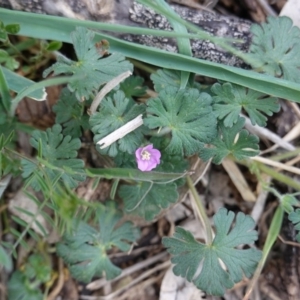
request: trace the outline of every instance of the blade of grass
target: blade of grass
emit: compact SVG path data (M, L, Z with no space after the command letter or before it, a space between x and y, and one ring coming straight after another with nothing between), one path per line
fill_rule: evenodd
M160 2L162 0L136 0L144 5L150 7L158 13L168 18L169 21L175 22L191 31L196 33L199 39L205 40L209 40L225 50L241 58L242 58L245 62L248 58L247 54L233 47L227 43L228 39L213 36L204 31L199 27L194 24L183 19L177 14L173 14L173 10L168 4Z
M16 11L0 8L1 20L5 23L11 23L10 19L14 18L15 15L17 15L23 19L27 14L27 18L31 16L35 16L39 17L39 24L36 17L31 21L37 26L41 25L42 28L46 27L50 19L55 18L60 19L60 22L56 24L52 24L51 28L55 28L58 37L51 40L64 41L70 37L65 35L65 31L70 29L70 27L77 26L92 28L99 30L108 31L117 33L140 34L144 34L158 36L171 37L175 38L179 37L194 38L199 38L211 40L216 39L216 38L203 31L198 27L200 34L193 34L189 33L181 34L171 31L167 31L154 29L150 29L142 27L129 26L114 24L90 21L86 20L70 19L66 18L47 15ZM29 21L29 24L24 26L27 26L20 30L23 30L27 31L31 26ZM3 18L1 17L7 14L8 18ZM60 23L67 27L61 28ZM232 39L228 39L229 42L233 40ZM19 31L18 34L22 35ZM71 31L75 29L73 28Z
M91 177L100 177L108 179L125 179L129 180L146 181L148 182L153 181L173 181L183 177L189 173L165 173L152 171L148 172L144 172L137 170L133 169L119 168L108 168L106 169L86 169L87 175Z
M15 112L15 110L19 102L25 97L33 92L41 89L47 87L55 85L65 84L81 78L81 76L66 76L62 77L58 77L47 79L37 83L35 83L28 87L24 89L12 100L11 107L11 115L13 116ZM45 100L46 98L42 99L39 100Z
M160 0L158 0L159 5L163 8L170 13L170 17L168 17L168 20L176 33L188 33L188 32L185 26L176 21L176 17L178 17L174 10L164 1ZM189 39L182 37L178 37L177 40L178 49L180 54L186 55L188 56L192 56L191 44ZM185 71L181 71L181 78L180 89L184 89L188 83L190 75L190 73Z
M8 69L4 67L2 67L3 72L6 79L7 80L9 89L17 93L19 93L26 88L34 84L35 84L35 82L17 74ZM45 98L45 91L43 88L35 91L26 96L28 96L28 97L38 101L40 101Z
M1 97L0 100L1 100L0 104L2 103L3 108L7 111L5 112L9 112L11 104L11 98L8 85L1 65L0 66L0 93ZM1 104L0 106L1 108Z
M280 232L281 227L283 219L284 212L280 204L277 208L272 220L265 243L263 249L263 255L261 260L259 263L248 287L245 295L243 299L244 300L248 300L256 283L258 280L263 268L267 258Z
M300 84L295 83L252 71L237 68L195 58L154 48L127 42L110 36L106 34L100 34L97 31L95 41L99 41L105 39L109 42L111 51L114 52L119 52L130 58L131 58L164 68L189 72L230 82L237 84L271 95L300 103ZM81 26L98 30L109 30L114 25L95 22L63 18L59 17L12 11L0 9L0 19L5 23L9 23L14 22L20 24L21 29L19 33L21 35L43 39L57 40L70 43L70 34L77 26ZM120 25L119 31L126 31L127 27ZM170 32L160 31L160 34L169 36ZM130 27L132 33L135 27Z

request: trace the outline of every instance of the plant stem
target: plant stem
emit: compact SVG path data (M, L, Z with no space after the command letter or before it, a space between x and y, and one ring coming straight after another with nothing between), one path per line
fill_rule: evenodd
M267 157L270 159L274 161L282 161L282 160L291 158L300 154L300 148L296 148L295 150L291 151L284 152L273 156Z
M260 171L268 175L274 179L287 185L299 191L300 191L300 184L296 181L292 179L292 178L281 173L272 168L268 167L262 163L248 160L249 161L237 161L238 163L247 166L251 171L251 167L254 166L260 170Z
M202 202L190 176L188 176L186 177L188 186L192 194L194 202L195 203L197 208L198 214L202 223L205 228L206 232L206 241L208 245L211 245L212 243L213 238L212 237L212 228L209 220Z
M280 173L275 170L264 165L265 164L258 163L257 165L260 170L266 174L270 176L276 180L286 184L287 185L297 190L300 190L300 184L294 180L290 177Z
M248 287L245 295L243 299L244 300L248 300L256 283L257 282L262 271L267 258L280 232L281 227L283 219L284 212L280 204L277 208L272 220L265 243L263 249L263 255L257 267L249 286Z
M29 64L29 61L26 56L24 56L20 50L13 44L11 43L9 39L8 39L6 43L7 48L8 47L12 47L10 48L13 49L25 62Z
M171 133L171 128L169 127L163 127L163 128L159 130L155 129L156 130L150 130L150 132L148 134L152 136L159 137L161 137L170 133Z
M156 72L158 68L155 67L143 62L136 60L132 58L127 58L127 60L129 60L135 67L140 69L151 74L152 74Z

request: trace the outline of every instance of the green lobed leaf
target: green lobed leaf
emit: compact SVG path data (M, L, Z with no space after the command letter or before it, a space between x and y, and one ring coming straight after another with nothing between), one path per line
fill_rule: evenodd
M73 93L72 93L66 88L64 88L61 93L60 97L57 103L53 107L53 112L56 113L56 120L55 118L56 123L62 124L63 128L63 134L73 136L71 137L77 138L81 136L83 130L89 129L88 115L84 114L84 107L83 103L78 101Z
M5 26L5 28L6 32L10 34L14 34L14 35L18 33L20 30L20 25L18 24L9 24Z
M200 149L199 157L205 161L207 161L211 158L213 159L212 161L216 164L220 164L225 157L231 154L238 160L242 160L246 158L254 156L259 154L259 147L258 143L259 139L255 136L250 134L247 130L243 129L245 122L245 118L239 117L237 122L230 128L226 127L222 124L219 125L219 135L211 142L211 146Z
M169 154L164 151L161 151L161 161L160 165L157 166L155 170L158 172L165 172L178 173L182 172L182 173L188 170L188 161L182 158L182 156L174 154Z
M133 100L126 98L124 92L120 91L116 91L113 95L102 100L99 111L90 117L90 125L95 135L94 138L94 142L97 143L101 139L130 121L139 115L144 113L145 107L143 104L139 105L135 104ZM108 147L103 149L98 148L99 152L115 157L119 151L126 152L133 154L135 150L139 147L143 138L142 132L143 128L142 126L128 134Z
M294 206L299 206L300 202L298 201L294 195L290 194L286 194L280 197L280 202L281 206L286 213L289 214L294 211Z
M35 286L32 286L26 277L23 273L19 271L15 271L12 275L8 283L8 299L26 300L30 299L31 300L43 300L43 295L40 289Z
M293 211L289 214L288 218L294 225L295 230L300 231L300 210L299 208L294 211ZM300 232L298 232L298 234L296 236L297 241L300 243Z
M4 66L8 68L10 70L14 70L18 68L19 67L19 63L18 61L13 58L15 57L10 56L5 50L1 49L0 50L0 64L4 64Z
M250 62L253 68L271 75L295 82L300 83L300 30L297 26L293 26L293 22L290 18L283 16L285 17L268 17L266 23L252 25L251 30L253 37L249 52Z
M122 82L120 84L120 91L121 89L124 93L126 98L139 97L145 95L147 87L143 86L144 80L142 77L136 76L131 76L127 78Z
M98 219L99 221L97 229L96 229L81 221L78 226L73 229L73 234L65 234L63 241L57 244L57 254L62 257L64 261L68 264L72 275L78 280L88 283L95 276L101 276L105 274L107 280L113 279L121 273L121 269L114 265L108 258L107 251L113 247L117 247L122 251L128 251L130 248L130 243L134 242L138 236L138 232L133 226L132 222L126 222L121 225L117 225L121 219L122 215L113 202L108 202L101 210L98 214Z
M164 136L160 137L152 137L150 140L151 143L153 143L154 148L159 149L161 153L160 164L154 169L158 172L182 173L186 172L189 168L189 164L186 158L185 160L181 155L169 153L166 150L167 147L169 143L169 139L168 139ZM185 177L181 177L181 178L174 181L174 182L178 187L183 185L185 182Z
M62 129L61 125L57 124L43 132L39 131L34 131L30 140L30 144L36 149L39 149L39 142L42 149L42 157L46 159L48 166L44 166L44 172L40 174L45 178L46 175L52 182L59 175L62 182L70 188L76 187L79 181L84 181L85 177L83 168L84 164L83 160L75 158L77 155L77 151L81 146L81 141L77 138L74 139L70 136L65 136L61 133ZM23 172L23 178L33 177L31 183L34 188L38 190L41 188L36 179L33 172L38 171L38 165L32 161L22 160ZM55 167L54 168L50 168L49 164Z
M126 152L118 152L116 156L113 159L116 166L116 167L121 168L131 169L135 169L137 164L135 158L135 156Z
M200 289L211 295L222 296L226 289L232 288L234 284L242 280L244 275L249 278L255 270L258 262L261 257L261 251L252 248L246 249L237 249L238 245L249 244L253 244L257 237L257 233L254 229L255 223L251 217L239 212L236 217L234 226L232 227L235 215L234 213L222 207L213 217L216 230L216 235L211 245L206 245L197 241L190 232L180 227L177 227L174 236L170 238L163 238L163 245L168 248L168 252L173 256L171 260L174 265L173 271L175 275L185 277L188 281L192 282ZM225 264L226 269L223 269L220 260Z
M31 255L25 265L24 270L24 275L29 279L34 280L41 283L45 283L51 280L51 273L52 269L51 268L50 261L43 255L39 253L36 253Z
M40 288L41 284L45 284L45 283L50 281L52 271L49 259L44 255L39 253L35 253L30 255L27 262L23 266L20 271L15 271L12 275L8 283L8 299L17 300L40 300L44 299L43 295Z
M219 119L223 119L224 124L226 127L230 127L237 122L238 119L243 108L247 112L253 125L266 126L267 119L264 114L272 117L273 112L277 112L281 109L277 98L268 96L256 91L240 86L228 83L221 85L217 83L212 86L211 91L217 96L213 96L214 102L213 108L214 112Z
M173 87L169 87L159 92L158 98L150 99L147 103L147 116L143 123L151 129L163 127L166 127L170 129L172 136L170 143L166 149L170 153L193 155L203 147L204 143L210 143L216 134L216 119L212 111L211 103L212 99L210 95L206 93L200 93L197 89L179 90Z
M181 72L179 71L170 70L166 69L159 69L157 72L151 75L151 79L153 82L155 91L159 92L165 89L166 88L171 86L175 88L179 89L181 84ZM195 88L200 89L200 84L193 81L192 85L189 81L186 88Z
M139 182L134 185L123 185L119 188L118 195L124 200L125 210L127 213L139 215L148 221L153 220L156 215L158 215L161 210L167 208L171 203L175 203L177 201L178 197L177 187L175 183L161 184L152 183L148 182Z
M88 99L91 94L95 93L99 90L100 86L122 73L133 69L132 64L125 60L124 56L118 53L113 53L106 57L101 57L95 45L94 39L95 33L83 27L77 27L75 31L71 33L71 37L77 57L78 61L72 61L62 57L61 56L59 61L46 70L44 72L43 76L46 77L52 72L55 74L70 74L80 76L85 78L85 80L79 79L68 84L68 87L71 92L74 92L78 100Z

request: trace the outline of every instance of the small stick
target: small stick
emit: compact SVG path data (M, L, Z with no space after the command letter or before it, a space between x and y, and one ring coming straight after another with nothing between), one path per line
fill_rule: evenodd
M89 113L91 115L92 115L96 112L97 108L101 102L104 97L114 88L121 82L132 74L132 72L131 71L127 71L123 73L114 78L105 85L96 96L93 101L90 108Z
M139 127L143 125L142 113L135 118L116 130L109 134L96 143L100 145L100 149L103 149L109 146L116 141L122 138Z
M262 157L257 156L255 157L250 158L255 161L261 162L261 163L276 167L290 172L296 174L300 175L300 169L296 167L290 166L288 166L285 164L278 162Z

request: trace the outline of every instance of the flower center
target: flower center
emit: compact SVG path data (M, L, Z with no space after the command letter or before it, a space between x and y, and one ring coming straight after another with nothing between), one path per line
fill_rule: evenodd
M148 151L144 150L143 152L142 150L141 157L142 155L142 160L150 160L151 156L151 155Z

